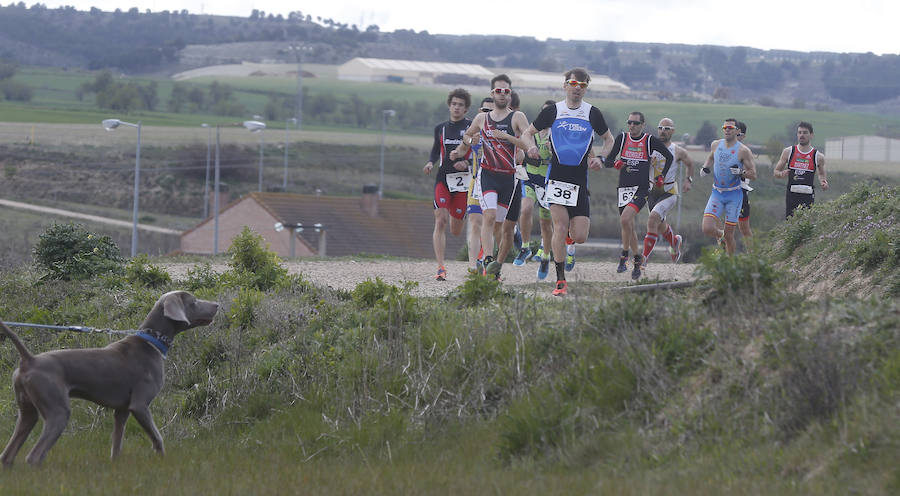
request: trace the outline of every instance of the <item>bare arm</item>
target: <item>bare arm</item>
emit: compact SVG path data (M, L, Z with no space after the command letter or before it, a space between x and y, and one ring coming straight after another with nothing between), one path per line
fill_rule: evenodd
M694 172L693 167L693 162L686 150L680 146L676 146L675 151L675 158L680 161L686 167L686 174L685 179L682 185L682 191L687 192L692 188L692 180Z
M757 175L752 153L750 149L742 144L739 153L739 158L743 165L742 178L753 180L757 179Z
M608 129L604 134L600 136L603 141L599 156L604 158L608 156L611 152L614 144L615 139L612 134Z
M788 147L783 150L779 159L774 168L773 173L774 178L784 178L788 176L788 172L786 168L791 149L792 148Z
M715 162L714 154L717 146L720 140L714 140L710 146L710 152L707 157L701 171L701 176L703 175L710 174Z
M829 190L829 185L827 179L827 175L825 167L825 157L823 153L817 152L818 157L817 168L820 184L823 190Z

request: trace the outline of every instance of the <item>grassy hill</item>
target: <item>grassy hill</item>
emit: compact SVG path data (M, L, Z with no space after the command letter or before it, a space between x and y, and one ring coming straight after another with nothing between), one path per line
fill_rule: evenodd
M773 108L754 105L712 104L689 102L602 99L589 95L587 99L603 110L608 122L615 127L622 127L629 111L638 110L645 112L650 128L663 116L674 118L679 132L694 135L705 119L716 125L727 117L737 117L750 125L749 142L763 144L773 135L789 137L792 133L787 128L801 120L811 121L816 127L815 144L822 147L826 138L872 133L874 129L887 129L900 126L900 119L883 115L823 112L806 109ZM79 100L76 90L84 83L92 81L96 74L88 71L30 67L20 69L14 78L34 88L34 99L28 103L0 102L2 121L18 122L95 123L111 113L97 108L92 93ZM406 133L429 134L435 121L446 118L445 100L448 88L384 83L367 83L336 80L333 69L326 66L313 66L315 77L304 79L307 106L319 95L332 95L337 109L353 95L376 110L401 104L420 107L426 116L418 126L406 121L401 124L389 121L389 127L394 132L401 128ZM192 79L185 84L206 88L213 80L231 86L237 102L247 109L247 115L229 120L243 120L254 114L265 115L270 96L293 97L296 93L296 80L291 77L210 77ZM229 121L228 117L191 113L177 114L164 111L174 83L169 78L134 78L137 83L157 82L159 102L156 112L141 111L129 117L149 125L196 126L203 122L218 122ZM561 90L554 93L524 90L522 110L533 119L541 103L548 98L560 100L563 96ZM312 116L310 108L306 107L304 129L332 128L337 124L359 131L359 125L321 122ZM486 88L471 88L475 100L488 93ZM380 131L380 116L363 127Z
M474 277L449 298L415 298L402 289L371 280L348 292L335 292L294 277L263 287L235 261L232 275L216 280L200 268L186 279L149 290L134 276L75 282L37 281L38 273L24 267L0 273L0 317L12 320L131 329L162 290L187 287L223 305L213 325L179 336L167 362L167 385L152 407L168 446L166 458L154 456L136 422L128 423L123 461L106 462L111 415L84 402L75 402L70 427L39 472L19 466L6 474L4 487L13 492L85 492L100 487L119 494L140 485L152 493L224 491L230 493L279 494L302 487L304 493L484 493L561 494L719 494L726 493L889 494L900 490L897 413L900 330L897 283L898 188L861 187L830 202L822 202L772 231L754 251L731 258L712 251L701 258L700 283L692 289L641 295L605 289L581 298L547 300L509 292L484 279ZM66 346L103 345L105 337L21 332L28 346L36 351ZM8 382L0 380L0 438L11 432L14 414ZM850 274L855 283L819 288L823 265L829 273ZM16 362L6 343L0 370L7 378ZM856 289L872 288L864 299Z

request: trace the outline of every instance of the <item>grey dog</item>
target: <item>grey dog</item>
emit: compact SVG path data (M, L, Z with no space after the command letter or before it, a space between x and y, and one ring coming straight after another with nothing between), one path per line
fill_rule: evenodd
M175 336L182 331L211 323L218 309L218 303L198 299L185 291L172 291L161 296L144 320L138 334L126 337L103 348L58 350L32 355L14 332L1 322L3 331L12 341L20 356L19 367L13 372L13 384L19 412L14 432L0 458L4 466L9 467L40 417L44 420L42 434L26 459L33 466L40 464L66 427L70 414L70 397L86 399L115 411L111 455L115 457L121 452L125 423L132 414L150 438L155 452L164 453L163 441L148 407L164 384L164 358Z

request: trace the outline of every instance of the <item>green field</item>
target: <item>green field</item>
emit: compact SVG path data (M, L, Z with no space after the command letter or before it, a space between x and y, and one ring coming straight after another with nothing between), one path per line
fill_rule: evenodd
M695 134L704 120L708 120L716 127L725 117L735 117L748 123L750 143L765 143L773 134L785 135L790 124L802 120L812 122L816 128L815 144L821 147L827 138L871 133L873 128L884 125L900 126L900 118L879 115L813 111L808 109L788 109L749 105L591 98L590 93L587 99L604 111L608 121L615 127L621 126L630 111L637 110L644 112L651 127L662 117L667 116L675 120L679 133ZM90 95L83 100L77 100L75 92L82 83L93 80L95 74L84 71L66 71L61 69L28 67L20 69L15 78L30 85L35 91L33 101L26 104L0 102L0 121L51 123L92 123L110 114L96 108ZM446 88L384 83L367 83L335 80L333 68L317 67L315 78L305 78L303 83L309 96L331 92L340 100L356 94L368 103L379 104L388 100L440 104L446 96ZM248 114L262 114L270 93L288 96L296 94L296 80L291 77L206 77L189 80L187 84L207 85L215 79L234 88L236 99L248 109ZM220 122L230 118L210 115L175 114L161 111L149 112L141 111L130 117L151 125L194 126L204 122ZM554 94L522 90L523 110L532 114L544 100L561 98L561 91ZM164 109L174 83L168 78L135 78L140 84L155 80L158 85L159 109ZM304 129L319 129L314 122L304 122ZM474 99L478 99L479 93L474 90ZM422 133L427 134L430 129L423 129Z

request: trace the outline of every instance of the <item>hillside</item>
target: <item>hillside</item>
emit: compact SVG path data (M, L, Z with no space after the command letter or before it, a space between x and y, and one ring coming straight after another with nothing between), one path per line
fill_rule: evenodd
M649 98L681 98L774 104L797 107L845 109L847 105L864 105L871 112L900 109L900 57L894 55L807 53L788 50L762 50L746 47L699 46L616 41L538 40L530 37L433 35L406 29L382 33L377 26L357 26L296 11L287 17L267 15L256 10L247 18L189 14L186 10L176 12L140 13L137 8L104 12L95 8L85 13L70 7L48 9L39 3L29 7L23 3L0 7L0 41L8 48L3 56L20 64L96 69L113 69L133 74L171 74L202 66L250 61L295 63L298 52L290 47L303 47L304 62L339 64L358 56L474 63L492 67L516 67L559 72L578 65L625 82Z
M213 324L178 336L166 364L167 384L152 407L167 443L167 457L154 456L141 430L129 423L122 464L106 461L111 414L76 400L69 428L39 472L16 466L3 482L9 491L45 493L61 486L79 494L101 485L116 494L152 480L153 492L278 494L301 485L308 494L483 493L488 480L491 492L525 494L848 494L894 494L900 487L895 459L900 455L900 430L896 421L900 362L900 309L896 295L896 278L899 254L873 248L896 246L900 195L895 187L882 190L858 189L776 228L759 250L732 258L712 251L701 258L697 288L640 295L600 287L568 300L539 298L475 277L446 297L413 297L409 288L371 279L349 290L331 290L304 276L281 276L269 283L247 271L247 252L230 260L228 277L215 277L202 263L182 280L147 288L154 267L135 268L128 275L76 282L38 280L40 273L24 267L0 273L0 315L5 319L132 329L161 291L184 286L223 305ZM866 298L852 291L807 292L801 285L817 275L798 275L791 269L811 264L850 248L867 269L856 276L874 288ZM31 350L104 344L108 338L21 332ZM9 382L0 382L1 437L12 431ZM3 358L0 371L8 377L15 359ZM271 260L257 267L260 273L269 273Z

